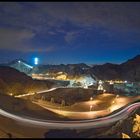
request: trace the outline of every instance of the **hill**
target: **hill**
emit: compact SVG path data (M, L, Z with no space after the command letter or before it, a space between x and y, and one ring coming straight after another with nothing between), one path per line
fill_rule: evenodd
M13 95L24 94L30 92L37 92L37 91L51 88L54 84L54 82L48 81L44 81L34 80L30 77L26 75L26 74L15 69L7 66L0 66L0 93L10 94L11 92Z
M38 74L47 74L49 73L51 75L61 72L65 73L69 79L74 79L72 78L78 77L82 75L89 75L95 80L99 79L104 80L121 80L136 81L134 82L140 81L140 55L137 55L137 56L121 64L116 64L108 63L101 65L94 65L90 66L84 63L75 64L71 64L63 65L65 64L55 65L42 65L32 66L22 60L16 60L9 63L7 65L27 74L27 75Z
M121 80L136 81L134 82L140 81L140 55L137 55L137 56L119 65L115 64L107 63L103 65L97 65L93 67L92 68L92 73L94 73L99 79L104 80L112 80L110 79L117 80Z
M93 94L93 89L89 89L77 88L58 88L58 89L45 93L45 92L40 94L36 94L35 93L34 98L39 99L41 99L42 96L46 99L44 100L51 101L51 98L53 98L54 102L60 104L62 103L62 100L65 101L65 105L71 105L75 103L84 101L88 101Z

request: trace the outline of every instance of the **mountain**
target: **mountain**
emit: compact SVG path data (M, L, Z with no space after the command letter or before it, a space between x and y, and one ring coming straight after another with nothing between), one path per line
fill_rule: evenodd
M75 64L71 64L63 65L65 64L55 65L42 65L32 66L23 60L16 60L8 64L7 65L27 74L27 75L38 74L44 74L48 73L52 74L62 72L67 74L69 79L73 78L78 77L82 75L90 75L93 79L110 80L121 80L136 81L140 81L140 55L137 55L137 56L121 64L116 64L108 63L101 65L94 65L90 66L84 63Z
M121 78L119 72L120 72L119 65L115 64L107 63L106 64L93 66L91 69L91 73L92 73L98 77L98 79L104 80L108 79L106 80L119 79Z
M32 74L37 74L41 73L44 74L49 73L50 75L52 74L56 74L61 72L66 74L68 79L79 77L83 75L83 76L88 75L86 76L90 75L93 79L96 79L96 76L91 73L90 70L91 67L83 63L78 63L80 64L71 64L63 65L65 64L55 65L40 65L33 67L32 71L31 69L31 74L34 73Z
M120 65L121 69L121 75L122 79L126 79L132 81L140 81L140 55L138 55L132 59L129 60L124 63L123 63Z
M23 72L27 74L30 74L31 70L32 70L33 66L32 66L25 61L21 59L17 59L13 61L7 64L7 65L16 69L20 71L21 72Z
M36 92L42 90L51 88L51 85L52 87L54 83L50 81L44 81L34 80L29 76L26 75L26 74L15 69L7 66L0 66L0 93L10 94L11 93L18 95L19 94L24 94L30 92Z
M17 59L7 64L3 64L0 66L8 66L16 69L21 72L23 72L27 75L32 77L32 74L45 74L44 76L48 75L49 72L49 76L50 78L57 77L61 78L66 75L67 79L72 79L76 78L76 79L82 76L84 77L87 76L85 77L90 77L91 79L96 80L97 78L89 71L91 67L83 63L75 64L71 64L63 65L65 64L55 65L40 65L32 66L25 61L21 59Z
M61 72L59 71L65 72L69 74L76 74L74 73L79 74L77 73L81 74L85 72L84 71L90 68L89 66L83 63L79 63L81 64L71 64L63 65L65 64L55 65L40 65L33 67L32 72L33 73L40 73L55 72Z
M43 73L50 72L59 72L61 71L67 73L68 75L73 77L83 75L89 75L93 76L94 79L109 80L121 80L136 81L140 81L140 55L137 55L137 56L121 64L118 64L106 63L102 65L96 65L90 66L83 63L77 64L72 64L62 65L64 64L58 65L41 66L43 67L39 66L36 68L33 68L32 71L32 72L36 72L40 73L43 72ZM38 71L37 69L38 68Z
M104 80L112 80L110 79L116 80L114 79L118 80L122 80L135 81L140 81L140 55L137 55L137 56L119 65L115 64L108 63L101 65L97 65L93 67L92 68L92 73L96 75L99 79Z
M19 71L13 68L6 66L0 66L0 79L4 80L6 83L13 82L22 82L20 83L28 81L32 81L32 78L28 76L24 73L23 72L19 72Z

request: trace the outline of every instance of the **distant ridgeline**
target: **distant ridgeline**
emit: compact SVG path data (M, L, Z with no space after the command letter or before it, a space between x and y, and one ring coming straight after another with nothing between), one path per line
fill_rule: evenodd
M28 75L31 76L33 75L31 74L38 74L55 73L66 73L71 76L74 77L78 76L78 77L82 75L91 75L91 76L95 81L96 79L96 77L92 74L91 74L89 70L91 67L87 65L82 63L80 64L71 64L63 65L65 64L55 65L39 65L33 66L29 64L23 60L19 59L21 60L15 60L7 64L5 64L3 65L9 66L18 70L21 72L23 72Z
M29 64L23 60L16 60L11 62L7 64L0 64L2 65L6 65L14 68L31 76L33 74L50 74L60 73L60 72L64 74L64 73L68 75L70 77L68 78L74 77L78 77L82 75L89 75L95 80L121 80L136 81L140 82L140 55L137 55L137 56L121 64L114 64L108 63L101 65L92 65L90 66L83 63L75 64L71 64L63 65L65 64L55 65L39 65L33 66Z

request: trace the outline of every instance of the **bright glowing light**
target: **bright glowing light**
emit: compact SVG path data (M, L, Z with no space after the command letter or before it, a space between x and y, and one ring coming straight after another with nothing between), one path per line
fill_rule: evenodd
M103 87L102 83L103 84L104 83L100 80L99 79L99 84L97 90L104 90Z
M111 80L109 84L111 85L115 83Z
M13 93L9 93L10 96L13 96Z
M116 102L113 100L112 104L114 104Z
M18 63L22 62L20 61L19 59Z
M99 84L103 84L102 80L99 80Z
M120 97L118 96L120 95L116 95L116 98Z
M61 80L66 80L67 76L64 74L60 75L55 78Z
M90 111L91 111L93 106L91 104L90 107Z
M93 97L90 97L91 102L93 99Z
M38 63L38 58L36 58L38 57L34 58L34 64L37 65Z
M126 83L127 83L127 81L123 81Z

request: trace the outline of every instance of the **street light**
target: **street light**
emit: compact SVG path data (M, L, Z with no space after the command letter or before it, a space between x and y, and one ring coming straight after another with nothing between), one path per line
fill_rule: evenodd
M116 95L116 98L120 97L118 96L120 95Z
M93 106L91 104L90 107L90 111L91 111Z
M113 100L112 104L114 104L116 102Z
M109 83L111 85L115 83L111 80Z
M104 94L106 91L107 90L103 90Z
M93 99L93 97L90 97L90 101L94 100Z
M13 96L13 93L9 93L10 96Z

